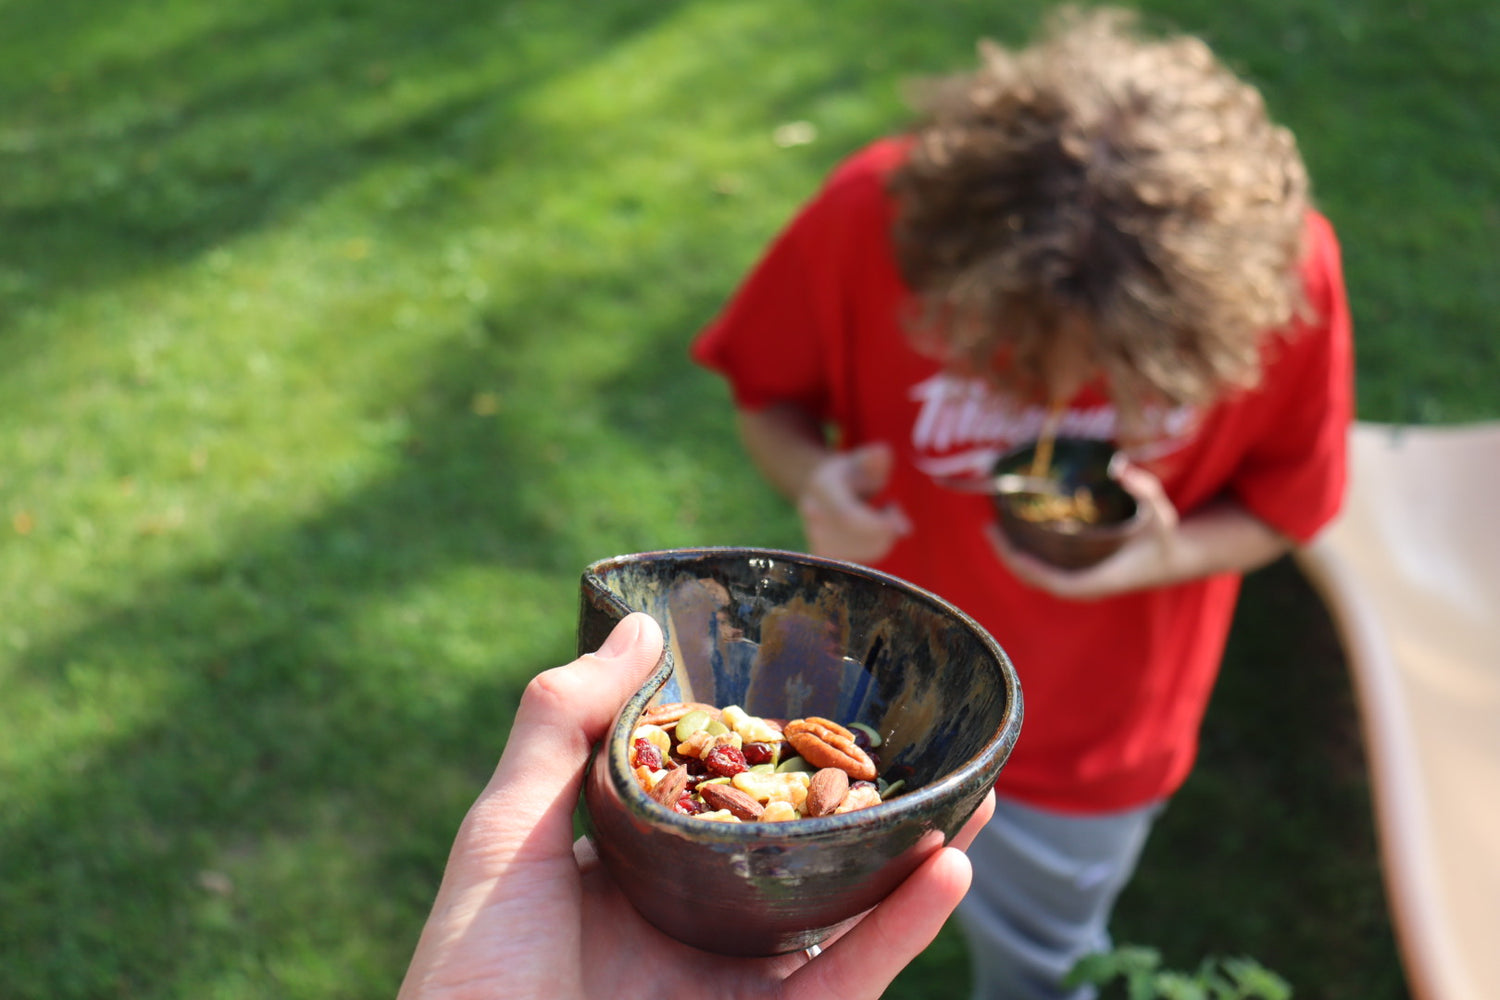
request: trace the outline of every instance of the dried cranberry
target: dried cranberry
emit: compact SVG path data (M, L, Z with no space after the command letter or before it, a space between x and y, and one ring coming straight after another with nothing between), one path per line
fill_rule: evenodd
M696 815L704 809L697 799L691 794L685 792L674 805L674 811L686 815Z
M774 759L775 746L766 742L753 741L744 744L742 750L743 756L747 764L752 765L771 763Z
M864 750L868 751L872 744L872 739L870 735L866 730L859 728L853 728L854 744Z
M653 770L660 770L663 766L661 751L654 744L643 738L638 738L633 742L634 762L636 766L643 766Z
M705 755L703 762L708 771L719 776L728 777L748 770L745 756L740 750L729 745L720 745L715 747Z

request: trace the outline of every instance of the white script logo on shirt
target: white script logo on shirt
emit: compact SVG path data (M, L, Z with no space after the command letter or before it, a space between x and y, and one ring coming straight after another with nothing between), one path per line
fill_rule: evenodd
M1035 404L1022 406L998 394L984 380L939 373L913 386L910 397L920 405L912 430L914 461L919 470L932 477L988 475L999 455L1019 444L1037 439L1048 413L1045 407ZM1138 462L1166 455L1182 446L1196 425L1197 413L1193 407L1182 406L1154 411L1147 418L1154 431L1148 444L1131 446L1130 456ZM1063 411L1057 433L1062 436L1109 440L1117 437L1119 422L1116 406L1106 403Z

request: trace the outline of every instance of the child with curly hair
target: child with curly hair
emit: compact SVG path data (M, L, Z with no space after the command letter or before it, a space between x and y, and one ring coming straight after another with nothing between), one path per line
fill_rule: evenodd
M811 552L875 565L946 597L986 626L1015 661L1025 700L1024 732L997 786L1001 806L970 851L977 879L959 912L974 961L975 996L1015 999L1087 996L1060 983L1078 956L1109 947L1107 921L1159 811L1189 773L1243 576L1312 537L1338 511L1346 480L1345 439L1353 408L1351 329L1335 232L1311 202L1306 171L1292 135L1269 118L1261 96L1192 36L1149 37L1128 12L1066 9L1034 45L1015 51L985 43L978 68L929 86L918 123L907 133L878 141L844 161L776 239L718 317L693 342L693 358L728 379L745 448L770 482L797 505ZM1088 569L1062 570L1016 550L996 531L990 498L944 488L947 476L989 473L999 455L1046 429L1063 435L1113 440L1129 458L1114 473L1149 515L1151 525L1110 558Z

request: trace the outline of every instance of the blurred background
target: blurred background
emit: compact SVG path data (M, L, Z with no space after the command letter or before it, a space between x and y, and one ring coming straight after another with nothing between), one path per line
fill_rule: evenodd
M430 903L456 825L498 758L520 690L535 671L571 659L580 569L607 554L695 544L801 545L794 516L742 461L723 384L686 361L686 343L832 163L906 120L902 81L970 66L977 37L1022 43L1046 5L1028 0L699 0L448 0L262 0L254 4L176 0L0 0L0 998L341 998L393 996ZM1275 116L1298 132L1320 203L1341 234L1356 326L1361 418L1441 424L1500 417L1500 347L1490 328L1500 295L1500 8L1479 0L1164 0L1140 5L1153 21L1199 34L1264 91ZM1163 820L1115 922L1116 940L1160 948L1170 965L1192 967L1207 954L1251 955L1292 982L1299 996L1375 1000L1406 997L1379 877L1359 726L1333 628L1298 571L1286 560L1252 577L1205 733L1202 764ZM952 928L889 991L893 998L953 998L967 989L963 946Z

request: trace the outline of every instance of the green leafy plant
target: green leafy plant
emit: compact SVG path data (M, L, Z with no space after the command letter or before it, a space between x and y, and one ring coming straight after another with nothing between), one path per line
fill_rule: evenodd
M1194 972L1163 970L1160 952L1154 949L1137 946L1122 946L1109 952L1087 955L1078 961L1065 980L1070 987L1088 984L1103 986L1122 980L1127 1000L1289 1000L1293 990L1285 980L1253 959L1244 957L1227 958L1207 957Z

